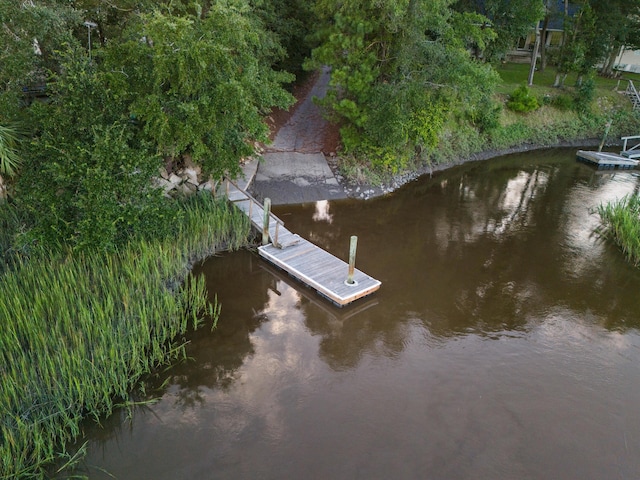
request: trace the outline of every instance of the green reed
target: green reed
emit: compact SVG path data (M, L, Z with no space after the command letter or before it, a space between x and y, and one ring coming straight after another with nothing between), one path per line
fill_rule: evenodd
M605 236L612 239L623 251L627 259L635 266L640 266L640 194L635 194L626 196L616 202L612 202L605 205L600 205L597 210L600 216L603 226L601 230Z
M116 254L76 254L56 255L48 260L23 263L0 277L0 479L44 478L51 463L65 457L64 446L80 435L80 423L84 418L108 415L120 399L126 398L140 377L162 363L184 354L182 336L188 328L197 328L204 311L216 317L217 308L208 303L204 279L188 277L191 262L222 249L234 249L244 245L250 229L248 219L224 203L202 197L184 203L182 221L174 238L153 242L134 242Z

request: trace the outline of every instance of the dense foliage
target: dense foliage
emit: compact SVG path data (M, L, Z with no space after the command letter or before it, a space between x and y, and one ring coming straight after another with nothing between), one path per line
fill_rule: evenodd
M438 146L438 137L447 118L453 110L471 111L488 102L497 77L489 66L472 60L467 49L470 43L485 45L493 36L491 29L476 28L481 19L478 15L458 13L449 8L450 1L407 0L400 2L383 1L375 2L321 0L316 3L316 13L321 22L316 34L320 46L313 50L310 66L329 65L332 69L330 89L323 103L328 109L334 120L342 124L341 132L345 150L369 159L374 166L394 171L405 168L413 158L426 158Z
M508 106L524 113L535 111L540 103L572 110L573 120L562 119L558 125L553 123L542 144L572 136L599 136L604 125L613 114L609 106L594 105L596 97L593 79L594 65L604 60L618 40L606 35L599 18L614 14L602 12L604 3L595 1L574 3L548 0L538 2L469 0L428 2L416 0L374 2L322 0L314 3L319 22L314 36L318 43L307 66L311 68L324 64L332 66L331 90L322 103L333 120L341 125L346 170L359 176L363 169L377 178L455 156L448 153L451 145L458 144L457 155L464 155L495 146L512 147L522 142L537 143L548 117L542 117L540 125L515 127L501 106ZM536 90L508 104L508 98L495 95L496 71L500 69L507 50L514 48L519 38L531 35L540 19L546 29L551 20L565 26L564 43L548 55L556 70L555 86L564 88L566 78L576 79L575 87L553 94ZM630 14L625 15L617 7L613 9L628 34L618 37L635 46L631 28L640 17L633 14L640 0L627 0ZM638 124L632 116L628 129Z
M462 12L474 12L482 14L486 19L481 26L485 28L491 28L496 34L481 52L484 57L492 61L503 59L508 50L512 49L521 37L527 36L536 22L544 17L547 0L513 0L509 1L499 0L486 0L482 1L472 0L458 0L454 5L455 9Z
M293 79L289 74L275 71L272 66L284 53L273 35L266 31L255 16L248 15L235 5L213 4L205 15L174 15L158 12L142 15L132 22L117 43L102 51L103 71L110 73L105 86L126 104L128 113L140 124L142 137L158 146L159 153L175 158L187 152L216 178L227 172L238 174L238 160L253 153L253 140L266 140L267 128L263 118L273 106L287 107L292 99L282 88L282 84Z
M29 228L18 240L24 245L70 245L77 249L96 248L111 250L125 243L132 234L147 236L163 232L175 219L175 212L172 206L162 198L162 191L154 188L150 179L158 170L161 160L154 145L139 134L140 128L132 124L126 115L124 106L114 90L105 87L105 75L76 48L65 53L60 63L65 73L56 77L56 82L52 83L51 101L47 103L35 103L30 110L35 135L25 146L23 153L24 167L16 185L15 208L27 215Z
M331 89L322 103L331 119L340 124L344 150L380 172L395 172L435 159L452 125L487 136L499 127L502 101L493 94L498 79L492 62L497 61L540 20L565 25L564 44L548 54L557 71L556 85L561 86L568 75L577 74L579 83L588 78L593 66L619 50L620 45L637 45L638 0L568 2L544 0L534 2L495 0L414 0L365 2L361 0L230 0L226 1L34 0L27 2L0 0L0 42L5 46L0 55L0 126L9 127L19 121L29 130L22 148L3 148L0 135L0 156L5 174L22 162L21 174L14 179L15 207L21 209L20 245L67 244L84 247L116 248L131 231L152 236L162 223L175 220L175 212L147 185L161 164L178 165L185 154L199 163L214 177L237 172L239 159L252 153L255 141L266 139L265 115L274 107L286 107L293 101L285 89L304 61L309 70L326 64L332 68ZM591 92L588 81L573 102L580 114L588 115ZM89 230L83 222L90 217L97 227Z
M163 164L178 165L186 154L202 166L204 174L216 179L227 173L234 175L239 171L239 160L253 153L255 141L266 140L268 131L263 117L274 107L287 107L293 101L285 87L294 77L277 66L287 55L277 34L278 26L266 24L268 9L252 5L248 0L221 2L135 2L119 0L102 8L101 2L85 1L0 2L0 39L6 45L0 65L0 76L5 87L0 93L0 134L1 174L14 174L20 159L21 170L14 180L13 208L20 212L21 225L15 225L14 248L24 252L38 248L69 246L76 249L116 250L133 234L148 238L164 235L178 215L174 207L151 182ZM5 134L7 128L18 120L28 128L28 140L17 146L14 137Z

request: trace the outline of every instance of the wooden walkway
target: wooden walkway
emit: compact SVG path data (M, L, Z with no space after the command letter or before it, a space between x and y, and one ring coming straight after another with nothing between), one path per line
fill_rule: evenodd
M355 268L352 284L347 283L349 265L321 248L286 229L283 222L273 214L269 213L269 243L258 248L259 255L340 307L347 305L378 290L382 283ZM264 207L247 193L232 182L225 181L225 193L227 198L250 218L253 226L262 232L264 223Z
M315 307L321 310L327 315L328 319L332 320L334 325L340 325L344 322L361 314L369 309L378 305L378 299L373 295L338 309L334 308L334 303L325 301L324 297L319 295L313 290L309 288L300 288L300 283L293 277L269 262L261 261L259 267L274 277L274 281L281 281L285 283L290 287L296 289L299 293L301 297L301 302L311 304ZM275 292L279 294L275 288Z

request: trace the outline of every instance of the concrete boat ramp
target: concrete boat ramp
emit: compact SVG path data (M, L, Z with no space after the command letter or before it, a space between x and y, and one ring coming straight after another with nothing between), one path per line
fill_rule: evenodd
M357 269L350 270L350 265L314 244L285 228L283 222L269 211L269 207L262 205L243 189L227 179L224 183L224 193L231 202L248 216L256 229L263 232L263 245L257 249L260 257L281 269L303 284L309 287L341 308L380 289L381 282Z

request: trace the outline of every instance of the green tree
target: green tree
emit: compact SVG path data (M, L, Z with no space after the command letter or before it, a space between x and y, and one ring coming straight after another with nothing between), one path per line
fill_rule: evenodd
M31 108L34 135L24 152L24 165L17 182L15 200L16 208L27 217L26 232L19 241L24 245L52 246L65 244L75 248L112 250L125 243L133 236L150 237L170 229L173 209L162 196L162 192L152 186L151 177L157 173L161 160L152 144L144 140L137 126L129 120L125 103L108 88L108 77L98 71L96 64L89 61L84 49L77 48L66 51L60 58L63 73L54 76L50 102L34 104Z
M252 9L261 20L266 30L274 33L285 51L284 57L277 61L274 65L276 69L299 75L303 72L302 65L309 56L313 45L310 33L315 29L316 21L313 9L313 2L302 0L251 0Z
M528 0L486 0L481 2L473 0L460 0L454 5L457 10L463 12L476 12L490 19L487 23L495 33L495 37L489 42L484 50L484 56L491 61L502 59L507 51L514 48L519 38L526 36L545 15L545 5L543 0L532 1Z
M586 42L586 37L582 34L584 26L583 19L583 11L581 10L573 15L565 17L564 24L564 40L562 45L558 48L550 52L551 59L556 69L556 75L553 87L562 87L568 74L580 70L585 61L585 56L589 47Z
M176 158L188 152L215 178L227 173L238 173L239 159L252 153L254 140L266 140L267 128L262 118L273 106L286 107L292 103L292 98L283 88L283 84L293 79L289 74L275 71L271 65L280 58L282 50L274 36L266 31L244 2L214 3L208 11L178 16L159 12L142 15L126 29L124 38L119 42L114 42L104 49L101 59L104 70L110 72L109 88L130 105L130 113L140 123L145 138L155 143L160 154Z
M25 90L43 87L49 71L58 71L54 52L66 44L76 43L72 30L81 23L80 13L67 5L57 5L53 2L41 1L22 2L14 0L0 0L0 74L0 122L4 123L11 122L20 116Z
M378 2L320 0L316 6L316 13L321 21L318 31L319 46L313 51L309 68L328 65L332 68L330 90L322 103L328 110L331 118L342 125L341 132L345 150L367 158L376 166L394 171L405 167L410 160L417 157L426 159L437 145L438 137L451 113L457 109L472 109L490 95L496 78L492 69L471 59L467 48L472 44L484 45L493 35L491 30L479 28L483 19L476 15L456 13L449 8L451 1L406 0L401 2L382 1Z
M540 62L539 69L541 72L545 70L547 66L547 43L546 41L550 22L560 20L564 18L565 7L568 9L568 5L564 6L557 0L544 0L544 7L545 11L540 30L541 41L540 44Z
M22 242L48 245L67 244L77 248L115 249L133 236L151 236L166 233L176 212L151 183L166 156L178 161L183 154L189 154L203 165L203 170L215 177L239 172L239 159L254 152L254 141L266 139L267 127L262 118L273 106L286 107L293 99L282 87L292 76L273 70L272 65L281 58L282 50L274 34L268 32L245 1L200 5L190 2L172 4L153 13L123 14L121 34L95 45L91 59L80 39L60 44L49 71L49 102L35 102L28 110L34 136L23 153L24 165L16 186L16 206L27 218ZM82 25L76 32L80 35L87 34Z
M595 25L594 44L600 48L601 60L604 60L603 64L602 73L606 75L611 75L617 58L623 46L638 46L640 40L638 32L640 28L640 0L589 0L589 4L596 19Z
M565 27L563 45L550 54L556 66L557 72L554 87L562 86L568 73L578 73L578 79L577 84L580 85L584 76L588 76L596 65L605 60L614 47L615 42L611 34L610 30L619 19L610 24L612 17L601 17L593 7L592 3L584 2L575 12L566 15L564 22Z

